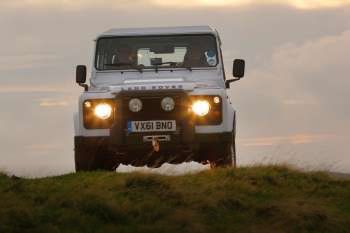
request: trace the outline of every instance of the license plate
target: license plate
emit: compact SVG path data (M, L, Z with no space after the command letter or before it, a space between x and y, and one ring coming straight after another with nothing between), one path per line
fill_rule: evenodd
M128 131L131 132L163 132L176 131L176 121L174 120L155 120L153 121L129 121L128 124Z

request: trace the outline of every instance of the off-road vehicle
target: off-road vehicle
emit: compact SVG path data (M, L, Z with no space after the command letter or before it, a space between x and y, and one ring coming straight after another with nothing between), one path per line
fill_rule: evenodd
M74 115L75 135L75 163L76 171L82 171L102 169L113 170L120 164L139 166L160 167L164 162L175 164L190 161L195 161L206 164L210 163L211 167L235 165L236 150L235 143L236 114L227 94L231 82L236 81L244 76L245 61L240 59L233 60L233 75L236 79L227 79L224 70L220 38L217 31L208 26L191 26L185 27L113 29L97 37L90 82L90 86L86 84L86 66L78 65L76 71L76 82L85 89L78 101L78 112Z

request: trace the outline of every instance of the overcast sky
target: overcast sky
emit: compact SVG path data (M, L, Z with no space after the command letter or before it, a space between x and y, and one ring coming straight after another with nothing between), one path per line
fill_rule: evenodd
M245 58L247 63L246 78L232 85L230 95L238 113L238 158L241 165L272 162L288 163L309 169L326 169L350 173L350 161L348 149L350 142L350 63L350 0L217 0L173 1L147 0L128 1L124 0L1 0L0 5L0 146L0 169L21 175L47 175L60 174L73 171L73 113L76 109L77 99L82 90L74 81L76 64L87 64L90 68L93 49L93 40L98 34L111 28L130 27L195 25L210 25L217 29L221 35L227 72L231 74L231 63L234 58Z

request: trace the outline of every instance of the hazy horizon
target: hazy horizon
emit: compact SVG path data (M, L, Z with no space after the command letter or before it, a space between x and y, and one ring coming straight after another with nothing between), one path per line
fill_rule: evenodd
M223 44L224 59L227 75L231 75L232 59L243 58L247 63L246 78L233 84L229 92L231 99L238 114L238 161L241 166L259 163L289 163L305 169L319 169L350 173L350 163L347 147L350 143L350 111L348 101L350 97L349 61L350 47L350 0L297 0L279 1L275 0L257 1L230 0L222 1L197 0L193 1L174 0L170 3L157 0L122 1L20 0L3 0L0 4L0 26L2 33L0 48L0 138L1 142L0 170L20 175L52 175L74 171L73 152L73 117L82 88L75 84L75 65L84 64L91 68L94 40L98 34L111 28L195 25L210 25L219 31ZM174 169L191 169L191 165L185 164Z

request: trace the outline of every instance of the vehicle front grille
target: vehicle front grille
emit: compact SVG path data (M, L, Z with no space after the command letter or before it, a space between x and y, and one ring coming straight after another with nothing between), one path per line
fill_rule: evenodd
M186 110L184 95L174 94L166 94L162 95L128 96L122 96L122 114L124 119L129 121L131 120L135 121L158 120L177 120L181 119ZM142 110L139 112L135 113L129 110L129 101L133 98L138 98L142 101L143 105ZM166 97L170 97L174 99L175 103L175 107L172 111L168 112L162 109L161 104L162 99Z
M135 92L126 92L119 94L116 98L116 113L115 122L111 128L112 142L115 146L126 145L137 145L143 142L143 136L154 135L156 132L151 132L133 133L129 132L128 122L133 121L167 120L176 120L176 131L172 132L163 132L157 134L164 134L171 135L171 142L177 144L181 142L188 143L193 140L194 130L193 121L190 120L188 112L189 98L185 92L171 92L169 93L165 92L153 93L155 92L150 93L146 92L145 93ZM135 113L129 110L129 101L133 98L137 98L141 100L143 104L142 111ZM175 103L175 108L171 111L168 112L162 109L161 104L162 99L166 97L170 97L174 99Z

